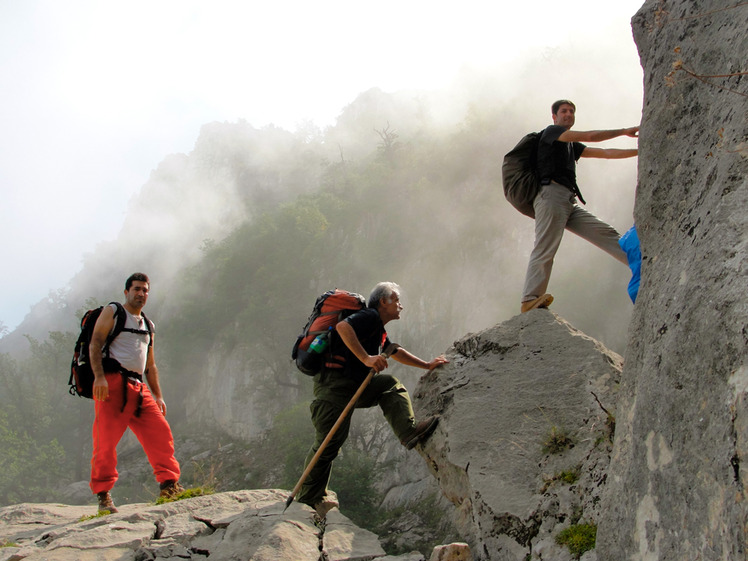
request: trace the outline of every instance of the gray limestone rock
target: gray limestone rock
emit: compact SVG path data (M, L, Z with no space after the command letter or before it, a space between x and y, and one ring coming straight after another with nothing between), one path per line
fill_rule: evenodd
M275 561L318 561L323 550L329 560L348 561L382 558L385 554L374 535L357 527L337 511L330 513L324 535L316 524L314 512L307 506L294 503L284 512L288 491L274 490L228 492L182 500L161 505L143 504L119 505L119 513L101 517L85 518L95 512L95 506L88 507L41 504L23 504L0 508L0 536L15 545L0 549L0 561L38 560L53 561L83 560L128 561L155 559L189 559Z
M580 520L595 523L599 517L599 499L609 459L612 418L623 359L547 310L537 310L516 317L483 332L466 336L447 351L451 363L424 376L414 392L417 413L442 415L434 435L419 448L446 497L455 505L455 522L478 560L522 560L533 553L533 544Z
M374 534L356 527L351 521L341 514L339 510L335 509L327 513L324 530L323 548L327 561L343 561L353 559L350 552L355 550L366 551L371 557L360 557L361 561L383 557L385 553L378 541L378 537Z
M748 45L748 5L718 0L648 0L631 21L644 72L644 107L639 143L639 178L635 214L642 250L642 283L632 318L618 409L618 425L598 537L598 558L612 561L623 560L746 559L748 530L748 303L746 296L748 261L748 123L746 78Z
M428 561L473 561L473 556L467 543L453 543L436 547L435 547Z

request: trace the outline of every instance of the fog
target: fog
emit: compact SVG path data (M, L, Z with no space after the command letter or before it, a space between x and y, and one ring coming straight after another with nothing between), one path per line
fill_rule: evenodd
M501 158L525 134L548 126L552 100L569 97L577 103L577 130L619 128L640 122L643 80L628 21L638 7L578 2L572 15L542 2L493 15L480 3L381 2L369 8L344 2L237 8L227 3L132 3L125 12L90 2L33 2L0 8L0 78L7 100L0 110L0 184L3 190L2 298L0 304L0 378L4 387L0 427L9 458L26 459L0 489L7 503L59 499L60 488L87 477L90 401L62 397L78 319L86 308L122 298L123 280L135 270L147 272L152 281L147 313L156 323L161 384L181 440L215 433L246 442L269 435L283 412L305 411L312 384L291 365L290 349L318 294L336 286L365 294L381 279L402 285L403 319L387 326L391 338L426 359L446 351L454 340L504 321L518 313L524 274L533 239L533 223L503 200ZM557 257L549 289L556 297L552 309L578 329L622 354L632 307L627 295L628 269L589 244L567 234ZM577 173L590 210L623 232L632 224L637 159L610 161L583 159ZM392 365L392 372L412 390L421 371ZM132 498L146 488L131 478L132 489L119 491ZM636 139L618 138L605 146L634 147Z
M187 249L163 256L165 271L194 257L204 237L219 238L245 217L232 198L237 195L220 177L200 176L178 216L179 226L194 225L191 237L159 211L159 200L150 205L141 188L155 183L193 149L202 128L209 123L240 122L259 128L275 125L281 138L285 131L324 130L346 116L346 107L371 88L427 101L430 122L446 130L459 125L474 107L482 113L501 112L508 131L538 130L550 123L550 103L556 98L572 98L578 106L576 130L626 127L640 122L642 92L641 72L628 21L642 3L627 0L610 4L587 0L564 5L545 1L500 9L483 2L379 2L375 4L278 2L271 5L238 7L233 2L131 2L125 8L89 1L4 3L0 9L0 81L5 99L0 111L0 182L3 198L1 258L5 266L0 303L0 330L13 331L36 303L68 284L95 250L98 256L122 231L137 235L139 227L163 241L180 231L174 246ZM567 236L558 257L552 287L557 297L556 311L574 323L591 314L585 300L599 301L611 282L619 282L623 299L628 272L599 251ZM591 210L623 231L631 224L636 173L636 162L583 162L579 168L580 183ZM532 224L518 215L506 224L517 232L517 263L496 295L516 307L532 238ZM476 306L474 328L486 327L501 318ZM339 137L329 150L355 158L356 148ZM518 140L515 135L497 136L497 158ZM402 139L408 139L408 123L392 124ZM432 220L455 221L456 206ZM283 157L282 153L265 155L258 147L255 157ZM609 146L631 146L622 140ZM106 277L100 283L122 282ZM131 213L136 198L138 214Z

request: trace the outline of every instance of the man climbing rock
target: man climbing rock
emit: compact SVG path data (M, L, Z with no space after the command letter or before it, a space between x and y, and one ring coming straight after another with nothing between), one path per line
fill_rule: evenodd
M608 149L587 147L581 142L600 142L621 136L638 137L639 126L613 130L570 131L575 122L575 105L569 100L559 100L552 104L553 125L548 126L541 134L537 156L537 170L541 185L540 190L533 202L535 217L535 241L528 265L521 303L521 313L549 306L554 297L546 292L549 282L554 259L565 229L571 231L602 249L627 266L627 256L618 243L620 235L615 229L578 205L577 199L585 203L576 182L576 162L580 157L614 159L628 158L638 155L638 149Z
M388 322L399 319L403 308L400 302L400 288L396 283L384 282L376 285L370 295L367 308L353 314L339 323L335 329L338 336L332 339L333 350L344 357L344 369L325 369L314 378L314 400L310 408L316 433L315 442L307 456L305 465L309 464L329 432L372 368L376 373L355 404L358 409L379 406L398 439L407 449L411 449L431 435L438 422L438 417L433 416L419 422L415 419L409 394L400 381L391 375L380 373L388 366L387 359L379 354L390 344L385 328ZM350 414L340 426L325 448L300 489L298 501L313 507L320 517L324 518L329 510L338 506L334 493L327 490L332 464L348 435L350 424ZM426 362L399 346L390 357L402 364L430 370L448 362L443 355Z

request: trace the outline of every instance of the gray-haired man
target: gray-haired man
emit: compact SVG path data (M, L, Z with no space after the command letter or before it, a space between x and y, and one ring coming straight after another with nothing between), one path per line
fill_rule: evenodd
M368 307L347 317L336 326L336 336L332 343L345 358L343 369L326 369L314 378L314 400L310 408L316 433L315 441L307 456L305 465L311 461L328 433L371 369L377 372L356 403L356 408L366 408L378 405L400 442L409 449L428 438L438 424L438 417L430 417L420 422L416 421L408 391L396 377L380 373L388 366L387 360L380 354L390 343L384 326L389 322L398 319L403 308L400 302L400 287L394 283L384 282L376 285L369 298ZM298 501L313 507L321 518L338 505L334 495L327 490L333 461L347 438L350 425L350 414L328 443L300 489ZM400 347L390 357L401 364L431 370L448 362L443 355L426 362Z

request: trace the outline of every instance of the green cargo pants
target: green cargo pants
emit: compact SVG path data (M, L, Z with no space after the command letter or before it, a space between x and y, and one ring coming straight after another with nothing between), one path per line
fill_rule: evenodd
M315 377L315 399L310 406L312 420L316 433L314 445L310 449L305 461L305 468L314 456L329 432L354 394L358 386L338 373L329 371ZM378 404L398 439L402 441L414 428L416 423L409 394L407 390L397 378L387 374L376 374L358 400L355 408L369 408ZM325 448L300 490L297 498L299 502L312 506L316 504L325 496L331 473L332 463L348 436L352 414L352 411L340 426Z

